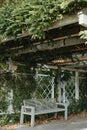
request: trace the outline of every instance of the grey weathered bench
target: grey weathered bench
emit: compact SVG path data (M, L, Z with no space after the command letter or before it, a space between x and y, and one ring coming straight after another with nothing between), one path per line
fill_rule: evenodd
M24 104L21 108L21 112L20 123L23 124L24 120L24 115L30 115L31 117L31 127L35 127L34 126L35 115L46 114L47 113L51 113L62 112L63 111L64 112L65 120L67 120L67 104L62 103L58 103L54 100L56 99L26 99L25 101L24 99Z

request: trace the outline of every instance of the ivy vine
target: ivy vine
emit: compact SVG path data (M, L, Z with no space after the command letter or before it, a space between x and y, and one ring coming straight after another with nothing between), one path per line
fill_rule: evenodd
M79 9L86 7L87 3L87 1L85 0L50 0L44 0L46 1L40 0L31 0L33 1L27 0L19 0L21 1L16 0L16 2L13 2L12 0L11 4L6 4L0 8L0 40L7 39L7 38L16 37L24 34L27 33L32 36L33 39L40 38L38 39L45 38L45 30L48 30L50 26L52 26L53 23L58 21L62 19L63 18L63 14L68 13L74 12Z

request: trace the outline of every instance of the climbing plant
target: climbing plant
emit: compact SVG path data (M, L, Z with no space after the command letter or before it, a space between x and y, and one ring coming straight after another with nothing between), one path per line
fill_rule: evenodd
M27 0L19 0L21 1L16 0L16 2L11 2L11 4L6 4L1 8L0 9L0 38L1 40L13 37L16 37L22 35L26 33L30 34L33 39L38 38L45 38L45 30L48 30L50 26L56 22L62 19L63 18L63 14L69 13L73 13L77 10L82 9L80 8L86 7L87 3L87 1L85 0L65 0L67 1L61 0L44 0L46 1L38 0L31 0L33 1Z
M14 112L18 112L19 111L21 106L23 102L23 99L30 98L31 98L31 97L33 93L36 88L36 82L34 76L35 75L34 72L29 72L28 70L28 74L26 70L27 69L23 70L22 69L20 73L20 70L18 72L12 73L9 72L5 73L1 73L0 76L0 110L5 111L7 110L8 106L9 105L7 101L8 93L9 92L12 90L13 90L13 99L12 103L14 108ZM25 74L24 72L25 71Z

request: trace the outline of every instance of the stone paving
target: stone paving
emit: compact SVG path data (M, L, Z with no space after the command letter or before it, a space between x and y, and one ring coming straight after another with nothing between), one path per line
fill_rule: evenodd
M33 128L26 126L21 125L15 128L14 130L87 130L87 118L73 118L67 121L62 120L64 121L57 121L51 122L47 124L38 125Z

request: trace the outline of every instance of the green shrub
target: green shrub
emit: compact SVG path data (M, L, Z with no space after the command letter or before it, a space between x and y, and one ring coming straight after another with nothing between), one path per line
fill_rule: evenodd
M69 107L69 114L76 114L81 112L85 110L87 110L87 96L86 98L77 100L76 99L72 99L72 100Z
M19 122L20 116L20 114L8 114L0 116L0 126L3 126L9 124L13 124L17 122Z

